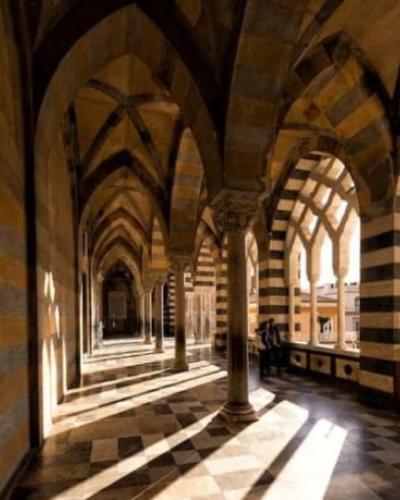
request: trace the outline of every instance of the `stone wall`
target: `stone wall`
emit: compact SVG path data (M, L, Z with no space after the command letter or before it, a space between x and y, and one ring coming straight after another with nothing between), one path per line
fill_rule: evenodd
M0 451L0 493L29 449L28 343L27 310L26 236L24 198L24 178L21 103L18 69L18 56L13 43L10 20L5 15L0 4L0 73L1 77L0 84Z
M36 177L37 234L38 310L40 377L42 404L41 424L44 438L50 429L55 408L67 389L78 376L78 349L77 334L78 330L77 317L77 301L75 268L76 248L74 237L74 212L70 177L67 166L61 132L57 136L48 159L38 158Z

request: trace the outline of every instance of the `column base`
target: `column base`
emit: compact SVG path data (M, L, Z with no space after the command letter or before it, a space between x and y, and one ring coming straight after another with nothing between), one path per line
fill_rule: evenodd
M163 347L156 346L154 352L155 353L163 353L165 352Z
M187 371L189 370L189 365L185 362L178 362L180 363L175 363L173 367L172 366L172 371L175 373Z
M150 339L145 339L144 342L145 345L150 345L152 344L152 340Z
M258 419L257 415L254 409L250 403L238 403L226 402L219 412L219 416L228 422L233 423L247 423L257 421Z

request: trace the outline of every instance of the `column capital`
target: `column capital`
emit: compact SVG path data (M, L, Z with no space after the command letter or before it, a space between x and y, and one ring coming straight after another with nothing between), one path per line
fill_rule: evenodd
M192 257L189 255L185 255L181 254L183 255L170 255L170 266L173 271L184 271L191 265L192 261Z
M152 272L152 281L154 284L155 285L163 285L167 280L167 275L166 273L156 272Z
M223 189L211 203L211 208L213 209L215 222L222 232L239 232L248 230L255 222L258 216L261 203L259 195L253 192L228 189Z
M143 284L143 290L145 294L150 293L152 292L154 285L152 282L148 282L148 283Z
M345 280L346 277L348 273L348 268L341 268L339 269L334 269L333 271L335 276L337 280Z
M320 274L318 273L307 273L307 278L311 285L312 283L315 284L316 284L320 278Z

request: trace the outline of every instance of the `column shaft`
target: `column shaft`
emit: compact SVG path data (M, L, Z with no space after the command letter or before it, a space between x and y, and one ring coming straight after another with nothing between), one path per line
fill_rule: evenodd
M185 319L185 294L184 271L185 267L182 265L178 265L174 267L175 281L175 358L174 371L183 371L188 370L188 365L186 359L186 342Z
M144 298L145 304L145 344L151 344L152 342L152 308L151 291L146 291L145 294Z
M255 414L253 409L249 402L248 389L248 358L247 335L248 326L247 272L245 238L246 234L245 230L227 231L228 243L228 349L227 353L228 363L228 385L227 400L222 410L222 415L230 420L239 421L254 420Z
M317 288L317 280L311 280L310 283L310 343L313 345L319 345L319 327L317 319L318 313Z
M291 283L289 285L289 341L292 341L291 342L295 340L296 333L295 328L295 291L296 287L295 284Z
M340 349L346 349L346 331L345 308L345 281L344 277L338 277L337 282L337 326L338 324L337 333L337 347Z
M146 322L145 315L145 295L146 294L142 293L139 296L139 308L140 328L140 335L144 340L145 336L145 320Z
M155 286L154 293L155 297L154 306L154 318L155 340L155 352L160 353L164 352L163 340L164 336L164 321L163 314L164 316L163 307L163 282L157 282Z

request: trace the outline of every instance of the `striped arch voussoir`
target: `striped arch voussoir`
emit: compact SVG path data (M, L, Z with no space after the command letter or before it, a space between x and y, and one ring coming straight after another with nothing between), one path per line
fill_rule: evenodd
M391 100L384 86L359 47L342 32L328 37L306 54L294 68L285 87L286 102L281 114L280 123L283 127L285 121L291 122L293 106L300 98L308 101L316 114L322 113L326 122L330 124L332 134L343 147L343 160L351 172L357 186L362 214L367 217L380 216L393 210L394 182L394 173L393 154L394 148ZM332 99L332 90L338 82L337 89L341 89L336 100ZM296 125L301 129L301 122Z

